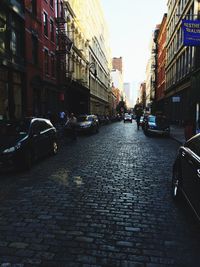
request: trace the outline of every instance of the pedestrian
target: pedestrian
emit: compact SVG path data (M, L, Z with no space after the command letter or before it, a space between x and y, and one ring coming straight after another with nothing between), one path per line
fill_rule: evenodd
M62 110L59 114L60 122L62 126L64 125L65 121L65 112L63 111Z
M76 140L77 138L77 134L76 130L77 124L77 119L74 114L75 113L71 113L70 115L67 123L69 128L70 128L70 132L72 140Z
M136 108L135 112L136 118L137 128L139 131L140 125L140 119L143 114L143 111L141 107L139 106L137 107Z

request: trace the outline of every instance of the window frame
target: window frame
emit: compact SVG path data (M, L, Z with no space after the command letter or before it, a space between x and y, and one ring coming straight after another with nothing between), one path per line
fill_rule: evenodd
M49 75L49 50L46 48L44 48L44 69L45 75Z
M44 34L47 38L48 36L48 13L45 11L43 11L43 26Z

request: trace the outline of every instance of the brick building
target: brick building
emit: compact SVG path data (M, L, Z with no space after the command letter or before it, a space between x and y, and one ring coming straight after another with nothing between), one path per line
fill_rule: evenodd
M157 78L156 91L156 95L155 100L156 98L156 109L160 111L164 112L164 107L165 87L165 74L166 54L166 32L167 18L167 14L164 14L160 27L158 36L157 41Z
M123 73L123 66L122 57L116 58L115 56L112 60L112 65L113 69L118 70L122 73Z
M62 99L60 95L59 87L57 85L56 60L56 25L55 16L57 13L57 0L55 6L55 1L39 1L35 0L33 1L27 0L26 3L26 45L29 49L26 50L27 74L27 111L28 115L39 115L45 116L48 111L54 112L58 112L62 103Z

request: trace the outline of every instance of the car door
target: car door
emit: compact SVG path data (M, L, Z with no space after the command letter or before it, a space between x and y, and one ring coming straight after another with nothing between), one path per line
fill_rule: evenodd
M190 142L186 143L186 148L182 150L182 158L183 156L182 163L182 167L183 173L182 171L183 179L183 189L186 196L191 205L195 211L198 215L200 218L200 138L198 137L193 139Z
M52 130L45 120L42 120L39 122L40 126L40 136L42 141L42 145L43 155L47 155L50 151L51 146L52 142L52 137L51 139L52 135L51 137L52 133Z
M30 128L31 135L32 151L33 149L35 158L38 158L44 155L45 139L43 134L42 133L42 126L40 122L40 120L34 120L31 125L31 130Z

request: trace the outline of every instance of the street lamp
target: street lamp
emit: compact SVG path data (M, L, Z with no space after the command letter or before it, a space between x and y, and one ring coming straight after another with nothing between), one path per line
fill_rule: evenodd
M92 73L96 80L97 74L96 66L94 62L91 62L89 65L89 96L90 94L90 75L91 77L90 73ZM88 102L88 110L90 114L90 99Z

